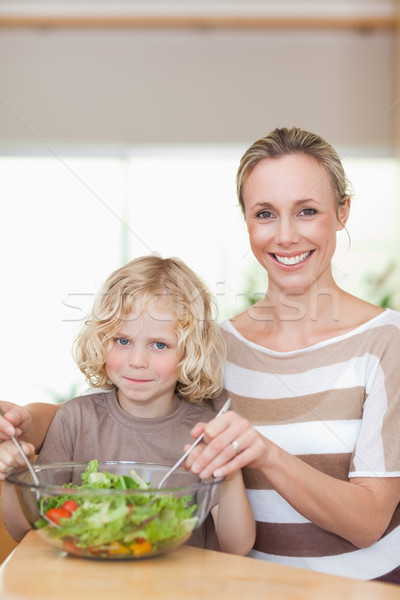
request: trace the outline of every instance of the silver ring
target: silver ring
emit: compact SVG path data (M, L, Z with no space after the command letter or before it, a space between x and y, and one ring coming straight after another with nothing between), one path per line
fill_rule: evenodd
M231 442L231 444L233 447L237 455L240 451L240 444L238 440L235 440Z

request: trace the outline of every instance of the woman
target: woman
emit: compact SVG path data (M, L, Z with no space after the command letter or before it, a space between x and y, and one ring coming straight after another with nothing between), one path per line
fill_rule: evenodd
M194 437L205 431L208 444L190 456L186 466L205 477L213 473L227 475L245 466L245 481L257 522L257 538L251 556L286 564L363 579L382 578L400 583L400 514L398 506L400 491L400 455L399 430L400 370L397 363L400 350L400 315L393 311L385 311L348 294L339 288L332 277L331 260L335 249L336 232L344 228L350 210L350 198L343 167L334 149L317 135L296 128L278 129L252 145L242 158L237 177L239 199L249 231L252 251L268 273L268 288L263 299L221 327L228 347L224 395L232 398L234 411L191 430Z
M246 484L257 522L257 539L250 556L290 565L362 579L383 578L400 583L400 507L400 372L397 361L400 354L400 313L376 307L343 291L333 279L331 261L335 249L336 232L344 228L349 214L350 198L344 171L336 151L320 137L297 128L276 130L250 147L241 160L237 178L238 193L254 255L268 273L268 288L263 299L221 326L228 349L223 393L233 398L233 412L191 431L194 437L205 431L208 445L189 458L188 466L205 477L211 474L226 475L244 466Z

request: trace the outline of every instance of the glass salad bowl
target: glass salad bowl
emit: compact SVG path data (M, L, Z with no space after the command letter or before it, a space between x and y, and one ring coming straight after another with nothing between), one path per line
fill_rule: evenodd
M188 471L178 470L169 477L166 486L158 489L158 484L171 467L166 465L123 461L100 462L93 460L88 463L70 462L34 465L34 470L40 483L35 483L28 469L13 470L6 478L9 483L15 485L23 511L32 527L48 542L57 548L75 556L102 559L141 559L156 556L171 550L188 541L194 532L200 528L216 499L215 495L222 478L202 481Z

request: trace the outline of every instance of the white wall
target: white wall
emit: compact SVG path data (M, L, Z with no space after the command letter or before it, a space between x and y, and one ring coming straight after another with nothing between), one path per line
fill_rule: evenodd
M80 142L100 144L149 143L249 143L276 126L296 124L319 133L334 144L353 154L371 153L390 153L394 144L394 33L389 30L362 32L350 30L263 30L243 31L202 30L0 29L0 150L8 152L17 144L29 142L43 148L58 142Z

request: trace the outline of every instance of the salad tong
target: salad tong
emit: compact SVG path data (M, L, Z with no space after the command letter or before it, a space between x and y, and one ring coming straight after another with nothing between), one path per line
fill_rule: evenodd
M162 478L157 487L157 489L161 489L164 485L166 481L185 460L196 446L202 441L204 437L204 433L202 433L192 444L188 449ZM231 404L231 400L229 397L220 410L215 417L216 419L229 409Z

